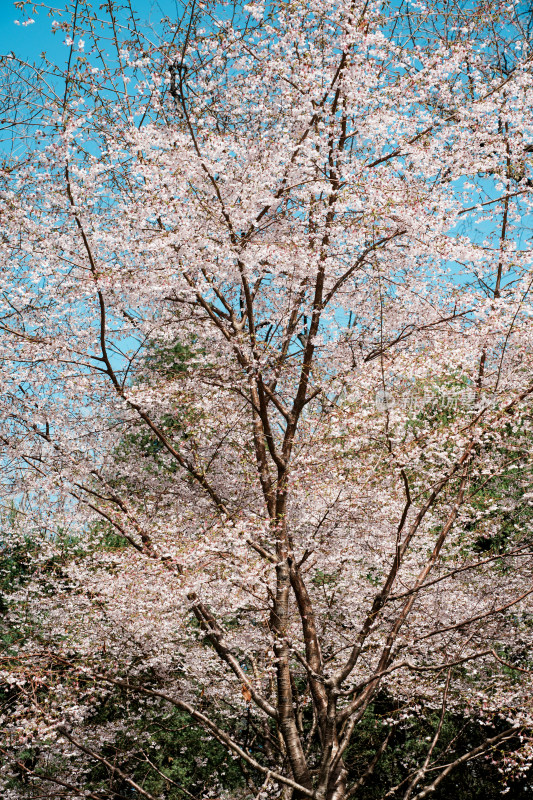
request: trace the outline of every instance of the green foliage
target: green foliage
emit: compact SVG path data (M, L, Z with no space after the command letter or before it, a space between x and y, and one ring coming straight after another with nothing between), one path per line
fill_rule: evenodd
M90 527L88 540L93 542L92 546L109 551L120 550L130 546L130 543L119 533L115 529L111 523L106 520L101 519L94 522Z
M150 344L147 355L145 359L145 366L150 374L156 374L168 378L174 378L186 373L189 368L197 352L189 345L176 342L166 345L155 342Z
M533 477L530 472L524 472L520 465L521 455L532 446L530 433L513 430L509 424L509 438L494 447L498 449L503 466L500 472L492 477L481 476L477 490L473 494L471 502L472 507L477 513L476 518L467 524L467 529L477 534L473 546L475 552L486 555L503 554L513 549L518 541L524 542L524 535L530 537L533 529L533 508L527 496L527 490L533 486ZM500 569L505 569L505 562L501 562Z
M177 710L127 699L120 692L107 697L91 721L91 726L124 719L124 712L126 707L130 722L129 727L117 735L114 740L101 748L100 754L109 761L116 764L136 782L156 797L162 796L167 800L179 800L185 796L203 797L210 791L225 789L231 791L242 787L244 783L243 772L238 762L229 755L226 749L203 730L186 714ZM110 789L109 771L101 764L95 763L88 775L90 786ZM126 781L116 775L111 778L112 791L127 797L133 792Z
M6 595L10 594L29 580L31 573L31 553L35 546L29 541L10 545L8 541L0 551L0 612L5 612L7 599Z
M468 381L461 376L449 374L442 377L424 381L417 381L409 390L410 413L407 423L407 428L417 432L423 429L444 429L464 414L464 402L472 388Z
M318 587L323 587L334 584L336 583L338 576L335 574L325 572L322 570L316 570L314 577L312 578L312 582Z
M346 756L346 764L350 774L350 780L355 780L365 772L390 729L390 724L396 724L387 748L371 776L357 794L358 800L381 800L392 787L400 784L415 773L419 765L423 763L439 723L440 712L431 709L419 708L419 716L398 722L403 710L389 697L383 693L367 710L356 731ZM431 794L433 800L494 800L501 797L502 785L501 776L489 758L482 757L466 763L456 769ZM481 744L490 733L488 729L471 719L445 713L440 736L430 761L443 765ZM529 787L526 782L512 784L506 796L515 800L525 800L533 795L533 787ZM394 796L402 798L408 783L404 783L402 787Z
M120 460L126 461L133 456L138 456L151 460L160 470L165 465L162 457L166 452L164 444L153 432L146 430L125 433L117 450L116 457ZM186 420L186 415L182 409L176 409L176 414L164 414L159 421L159 427L167 436L187 439L189 435L183 427ZM172 461L165 466L166 471L173 472L177 467ZM149 468L148 462L145 468Z
M137 380L142 383L147 379L147 374L152 378L176 379L184 376L195 364L194 358L200 353L190 345L177 341L167 345L157 342L150 342L147 353L143 361L143 368ZM115 453L116 461L125 462L136 456L147 460L144 469L149 472L174 474L178 468L176 461L165 459L166 451L164 444L151 430L143 425L138 425L126 432L122 437ZM176 438L183 440L190 438L189 426L196 420L196 415L180 401L174 401L170 412L163 413L158 420L159 429L170 439Z

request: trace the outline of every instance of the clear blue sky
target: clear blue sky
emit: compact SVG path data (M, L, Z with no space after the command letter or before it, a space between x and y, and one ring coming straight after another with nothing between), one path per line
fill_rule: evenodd
M38 60L41 51L46 51L53 62L60 63L68 58L68 48L62 44L65 37L63 33L52 34L51 29L53 18L47 15L46 9L39 9L39 14L33 17L35 23L25 26L16 22L22 23L25 19L22 13L14 7L14 0L0 0L0 54L4 55L13 51L17 56L30 61ZM176 7L180 5L180 0L133 0L132 4L136 12L142 21L149 20L157 21L165 14L171 15L176 12ZM56 6L62 6L62 0L56 0ZM93 4L98 7L98 0Z
M62 37L52 35L51 30L52 18L42 12L34 18L36 23L27 26L17 25L15 21L24 22L24 17L14 6L13 0L0 0L0 54L4 55L12 51L19 57L29 60L37 60L41 51L46 50L53 53L54 60L68 57L67 47L62 46Z

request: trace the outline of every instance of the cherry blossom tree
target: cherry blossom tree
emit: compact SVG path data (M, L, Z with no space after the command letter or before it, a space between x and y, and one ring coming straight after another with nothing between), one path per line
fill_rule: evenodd
M68 68L24 65L25 80L36 88L5 104L9 131L21 118L39 127L4 159L2 178L2 444L4 503L13 510L2 538L33 543L31 571L15 593L11 620L19 632L30 618L40 624L9 643L1 674L15 692L3 752L28 783L6 797L34 791L100 798L118 796L88 782L87 764L99 764L137 795L154 796L102 752L123 722L98 727L91 716L98 698L114 690L186 713L241 764L255 793L334 800L359 796L406 721L425 712L436 720L426 745L384 796L419 800L437 791L455 768L479 757L503 752L503 772L527 770L531 753L531 439L532 359L529 154L533 151L531 51L527 25L513 2L391 4L332 0L237 4L193 2L153 28L112 0L100 9L80 1L51 12L51 24L68 47ZM356 775L347 766L351 744L378 696L394 698L373 755ZM478 720L487 733L475 747L460 738L442 747L444 720L451 713ZM40 750L29 763L16 753L33 742ZM15 56L4 69L20 69Z

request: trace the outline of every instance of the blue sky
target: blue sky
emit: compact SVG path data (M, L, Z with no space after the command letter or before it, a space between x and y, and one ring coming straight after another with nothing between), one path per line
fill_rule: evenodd
M61 39L51 33L51 18L42 13L35 17L35 23L27 26L17 25L15 21L22 22L24 19L20 12L14 7L13 0L0 0L0 53L4 55L12 51L19 57L29 60L37 60L41 51L46 50L52 52L55 58L66 58L68 54L67 48L61 45Z
M46 51L51 59L58 64L68 59L68 48L62 44L64 40L64 35L60 33L53 35L51 31L52 17L48 16L44 9L39 9L39 14L34 17L35 23L25 26L16 22L22 23L25 19L21 12L14 7L14 0L0 0L0 54L4 55L13 51L17 56L30 61L38 60L41 52ZM179 4L179 0L135 0L132 4L141 20L159 20L165 13L171 15ZM62 1L58 0L57 6L63 5Z

